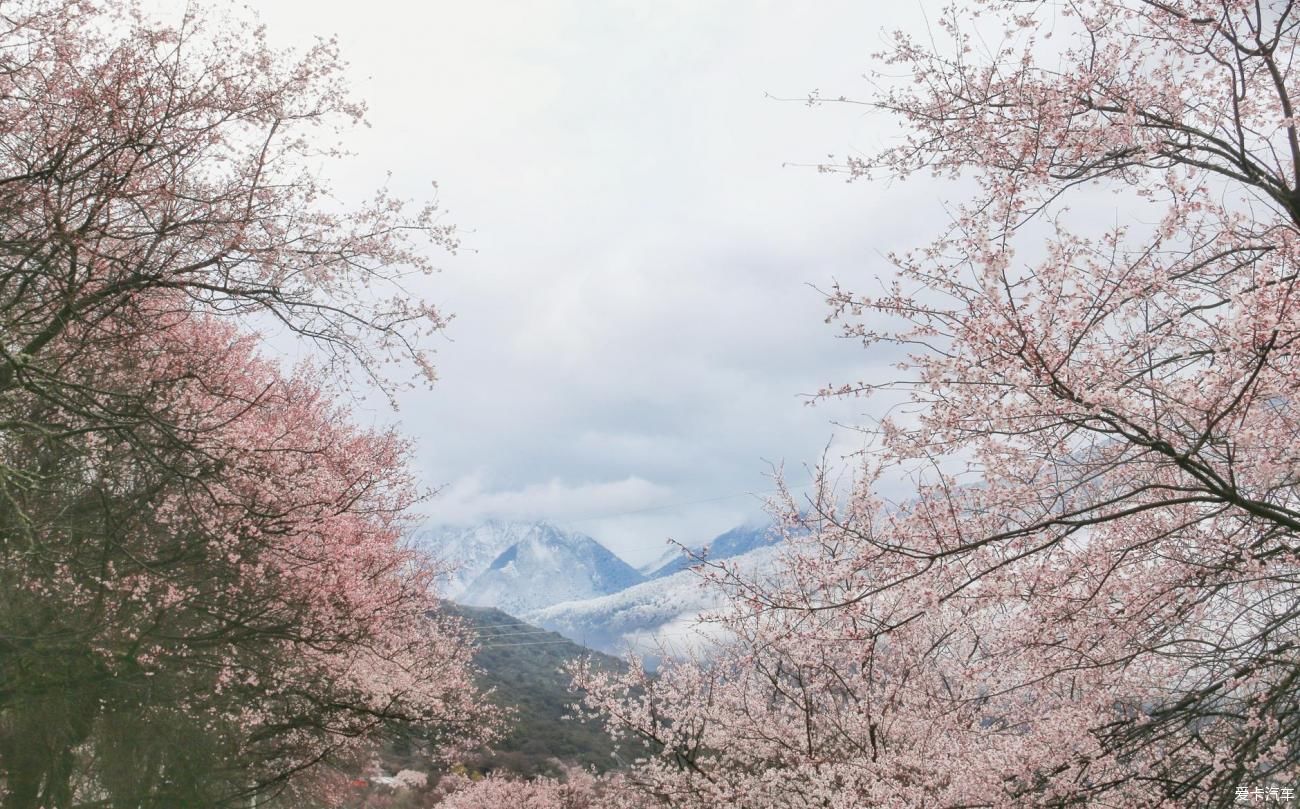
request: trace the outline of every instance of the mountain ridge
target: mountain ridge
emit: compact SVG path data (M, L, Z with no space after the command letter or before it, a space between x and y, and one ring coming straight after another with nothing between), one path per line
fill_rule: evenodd
M562 529L548 522L518 523L492 521L473 528L451 531L442 546L428 550L461 562L458 578L449 578L445 596L458 603L470 606L497 608L516 616L559 602L607 595L644 581L642 575L606 547L587 535Z
M703 561L735 560L746 572L758 572L774 562L781 537L773 525L742 524L699 545L670 551L638 571L588 535L564 530L546 521L527 523L489 521L474 527L447 529L440 546L426 546L426 551L462 561L461 573L444 596L465 606L499 609L512 616L558 632L577 643L609 653L636 652L658 654L662 645L692 647L703 638L697 616L720 605L718 594L691 569Z
M703 560L723 559L739 556L761 547L779 542L780 536L772 525L740 525L722 533L700 546L679 548L675 554L660 558L661 565L642 572L647 580L659 578L696 566Z

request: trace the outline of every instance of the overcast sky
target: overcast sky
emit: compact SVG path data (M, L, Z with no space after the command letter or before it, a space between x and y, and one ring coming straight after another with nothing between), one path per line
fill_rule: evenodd
M395 418L415 443L420 475L443 492L426 508L426 524L473 522L488 516L550 519L591 534L636 564L663 552L665 538L698 542L759 513L756 493L771 489L768 462L783 462L794 485L808 479L803 467L830 445L835 456L854 446L855 436L832 422L860 423L868 404L848 402L808 407L802 397L827 384L887 373L881 359L838 337L816 286L889 274L882 253L918 243L939 231L940 190L927 184L855 185L798 165L875 149L897 134L890 119L840 105L817 107L769 98L868 93L863 78L887 28L918 25L920 7L860 2L435 1L377 0L343 3L270 0L256 6L276 40L337 34L372 126L352 139L358 158L332 170L343 192L375 187L390 170L394 188L420 196L435 179L449 220L461 227L466 251L438 260L443 270L420 291L457 317L437 347L440 383L404 398L396 416L378 406L357 416L382 422Z

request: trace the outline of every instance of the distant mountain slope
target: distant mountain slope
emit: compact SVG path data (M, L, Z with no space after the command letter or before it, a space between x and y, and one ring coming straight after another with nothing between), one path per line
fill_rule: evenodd
M495 607L516 616L560 602L601 596L617 592L643 581L641 574L595 540L582 534L567 532L540 521L519 532L517 540L502 551L453 598L459 603L471 606Z
M536 527L537 523L489 520L474 526L447 526L422 534L411 541L412 547L432 558L454 568L439 580L440 594L445 598L456 599L474 579L478 577L505 550L519 541Z
M587 656L598 666L621 667L623 662L579 645L495 609L467 607L443 601L443 609L466 620L477 636L479 648L474 658L479 686L493 690L492 701L515 711L508 733L489 748L461 756L460 763L477 773L505 770L525 776L560 773L557 761L605 770L618 766L613 743L597 723L566 719L569 705L578 699L568 691L569 679L561 670L566 663ZM438 747L436 732L415 730L399 731L380 754L381 769L390 774L406 769L436 773L440 766L431 752ZM624 757L637 754L640 748L625 741L620 746Z
M698 615L720 607L721 599L715 590L704 585L697 571L686 569L655 578L610 595L555 604L532 611L525 616L529 621L611 654L620 654L630 649L642 654L656 656L663 651L683 651L699 645L712 633L698 622ZM760 575L772 566L780 551L779 545L767 544L729 559L747 575Z
M494 746L491 755L480 755L474 763L478 769L504 768L526 773L548 771L553 758L608 770L616 765L613 743L597 723L586 723L563 718L576 697L568 691L569 679L561 670L565 663L588 655L601 665L618 668L621 661L571 642L558 635L520 621L499 610L447 604L448 611L465 618L476 631L480 646L474 662L482 669L480 684L495 689L494 701L515 708L514 729Z
M739 556L761 547L780 542L780 536L773 526L739 526L717 536L702 547L690 549L695 556L689 555L681 549L663 559L659 565L643 573L648 580L668 576L687 569L699 563L699 559L694 557L702 554L706 559L715 560Z
M637 569L646 579L652 578L654 573L666 565L677 559L683 555L683 551L681 547L676 544L669 544L663 552L657 557L638 566Z
M462 564L458 576L448 580L444 593L459 604L496 608L560 632L574 641L618 655L632 648L646 654L657 654L660 642L683 649L700 643L697 616L718 606L717 594L702 586L697 574L688 569L700 561L676 549L639 573L591 537L563 530L544 522L526 523L492 521L473 528L446 529L422 544L422 550ZM755 572L774 559L781 536L769 525L731 528L693 551L711 561L736 560Z

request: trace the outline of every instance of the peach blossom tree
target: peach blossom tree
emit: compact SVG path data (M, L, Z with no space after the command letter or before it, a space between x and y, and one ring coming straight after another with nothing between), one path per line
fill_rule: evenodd
M297 56L271 48L259 27L190 7L175 24L159 23L132 3L20 0L0 8L0 807L22 809L98 806L171 807L298 805L330 798L331 766L347 767L396 722L427 727L441 752L491 736L492 718L470 682L470 639L461 625L438 612L430 569L398 547L406 508L418 496L402 441L390 433L358 430L325 391L351 369L386 384L380 365L389 359L407 360L433 379L421 337L444 324L439 312L403 290L406 277L431 271L429 248L455 248L455 238L430 205L414 209L382 191L356 209L342 209L316 174L336 130L360 121L362 107L347 96L334 43L323 42ZM250 326L271 322L317 347L318 363L288 372L259 354Z
M477 780L456 774L445 776L437 786L442 798L433 805L440 809L493 809L512 806L527 807L531 809L639 809L644 805L637 793L624 791L622 780L618 775L594 776L578 768L565 768L560 778L540 776L529 779L513 778L493 773Z
M719 620L729 638L706 664L672 663L658 676L576 671L588 708L657 749L630 777L663 806L811 807L892 806L1224 806L1242 800L1294 797L1300 770L1300 596L1300 405L1300 311L1295 298L1300 257L1300 145L1292 96L1300 21L1292 4L1196 0L1086 0L1060 3L987 0L948 10L927 39L898 34L884 55L878 95L860 103L896 116L906 133L885 152L824 167L856 181L927 173L973 192L932 244L893 257L894 275L865 293L839 283L827 292L833 315L850 337L898 358L896 378L833 386L824 395L896 397L852 485L836 488L827 476L807 503L789 497L775 504L789 535L784 562L771 577L745 576L719 563L708 574L730 599ZM883 481L908 481L908 496L887 498Z
M398 545L414 492L402 442L392 433L358 431L322 391L310 368L288 376L253 352L253 339L212 318L180 315L142 339L116 342L119 363L88 368L82 381L68 369L64 381L123 391L123 404L152 413L151 422L132 425L129 436L102 429L73 430L80 417L32 400L25 413L33 423L64 425L59 432L16 430L6 433L3 460L25 478L7 489L0 517L5 527L3 692L0 761L6 807L74 806L101 792L132 806L215 806L278 796L301 802L321 765L350 766L386 728L398 722L433 729L445 754L489 736L493 724L470 677L471 636L455 621L439 614L428 566Z

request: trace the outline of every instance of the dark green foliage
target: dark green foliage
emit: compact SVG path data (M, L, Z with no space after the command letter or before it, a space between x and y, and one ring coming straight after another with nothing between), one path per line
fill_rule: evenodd
M624 742L618 751L598 723L566 718L576 697L568 691L569 677L562 671L566 663L590 655L600 666L621 667L621 661L525 623L499 610L444 603L444 611L467 620L477 636L480 648L474 659L480 687L492 690L491 700L511 711L506 733L489 749L477 750L459 762L471 773L505 772L527 777L538 775L561 776L561 764L605 771L617 768L639 754ZM406 768L433 773L440 769L431 763L429 752L439 746L425 733L408 729L391 738L380 756L383 769L393 773Z
M480 649L474 661L481 670L480 685L495 690L494 700L514 710L512 730L494 746L493 754L483 754L467 764L479 770L504 769L524 775L553 772L555 759L604 770L618 767L613 743L598 724L565 718L576 699L568 690L569 679L562 669L566 663L587 656L613 668L623 664L617 659L575 644L552 632L544 632L497 609L447 605L449 611L468 620L479 636Z

